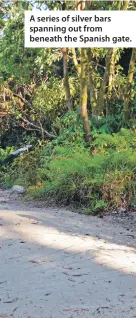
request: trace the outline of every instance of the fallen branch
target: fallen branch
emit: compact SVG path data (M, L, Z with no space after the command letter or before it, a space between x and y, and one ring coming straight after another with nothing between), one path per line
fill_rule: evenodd
M20 117L23 121L32 127L33 127L39 130L40 132L42 130L47 137L51 139L53 139L57 137L56 135L52 134L51 134L46 130L34 124L28 120L23 118L24 117Z
M32 107L32 104L27 100L18 94L14 93L13 92L13 96L19 98L23 103L28 105L28 106Z

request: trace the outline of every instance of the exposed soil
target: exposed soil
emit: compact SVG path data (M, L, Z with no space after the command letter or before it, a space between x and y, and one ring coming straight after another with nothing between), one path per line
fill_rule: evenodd
M96 318L100 317L105 318L132 318L136 317L136 214L131 212L127 214L124 212L117 214L108 215L101 218L74 213L64 209L41 207L35 206L35 204L20 201L14 197L10 197L8 192L0 191L0 317L28 318Z

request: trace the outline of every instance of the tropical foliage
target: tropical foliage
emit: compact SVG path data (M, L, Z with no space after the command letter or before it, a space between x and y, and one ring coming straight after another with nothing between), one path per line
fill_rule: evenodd
M14 149L30 142L33 146L33 151L15 160L13 164L7 167L2 167L0 172L1 182L5 187L9 187L16 183L25 185L30 195L63 204L70 204L83 209L87 213L97 212L102 209L106 210L135 205L136 197L136 96L136 48L130 49L101 48L75 49L32 49L24 48L24 10L36 8L52 10L135 10L135 2L131 1L45 1L9 1L0 2L0 123L1 127L0 134L0 155L2 159Z

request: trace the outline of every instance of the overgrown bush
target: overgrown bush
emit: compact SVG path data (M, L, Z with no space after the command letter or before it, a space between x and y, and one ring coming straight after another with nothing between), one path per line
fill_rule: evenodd
M50 160L45 164L45 168L48 172L46 176L46 180L43 186L32 192L34 196L43 197L50 199L54 199L56 203L71 204L81 207L87 208L90 213L95 211L96 212L101 209L114 209L122 207L128 207L136 198L136 154L135 150L136 146L136 141L135 132L128 130L121 130L120 133L111 135L107 134L101 134L97 136L94 142L95 149L93 154L91 155L89 150L82 146L76 146L72 148L65 145L55 146Z
M57 120L54 124L54 129L59 129L59 137L54 140L49 142L43 147L37 147L34 151L24 155L15 160L11 167L7 167L2 177L3 183L6 187L16 183L24 185L28 187L29 191L33 197L43 198L46 200L53 201L58 204L72 205L82 209L87 213L96 213L101 210L117 209L121 207L127 208L136 201L136 136L134 130L121 128L120 132L111 134L95 129L92 132L93 141L91 147L87 147L83 141L83 130L77 113L71 113L66 116Z

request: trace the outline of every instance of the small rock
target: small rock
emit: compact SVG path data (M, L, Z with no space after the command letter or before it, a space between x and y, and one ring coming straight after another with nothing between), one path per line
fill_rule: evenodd
M24 194L26 191L24 187L23 186L15 185L11 188L11 193L13 193Z

